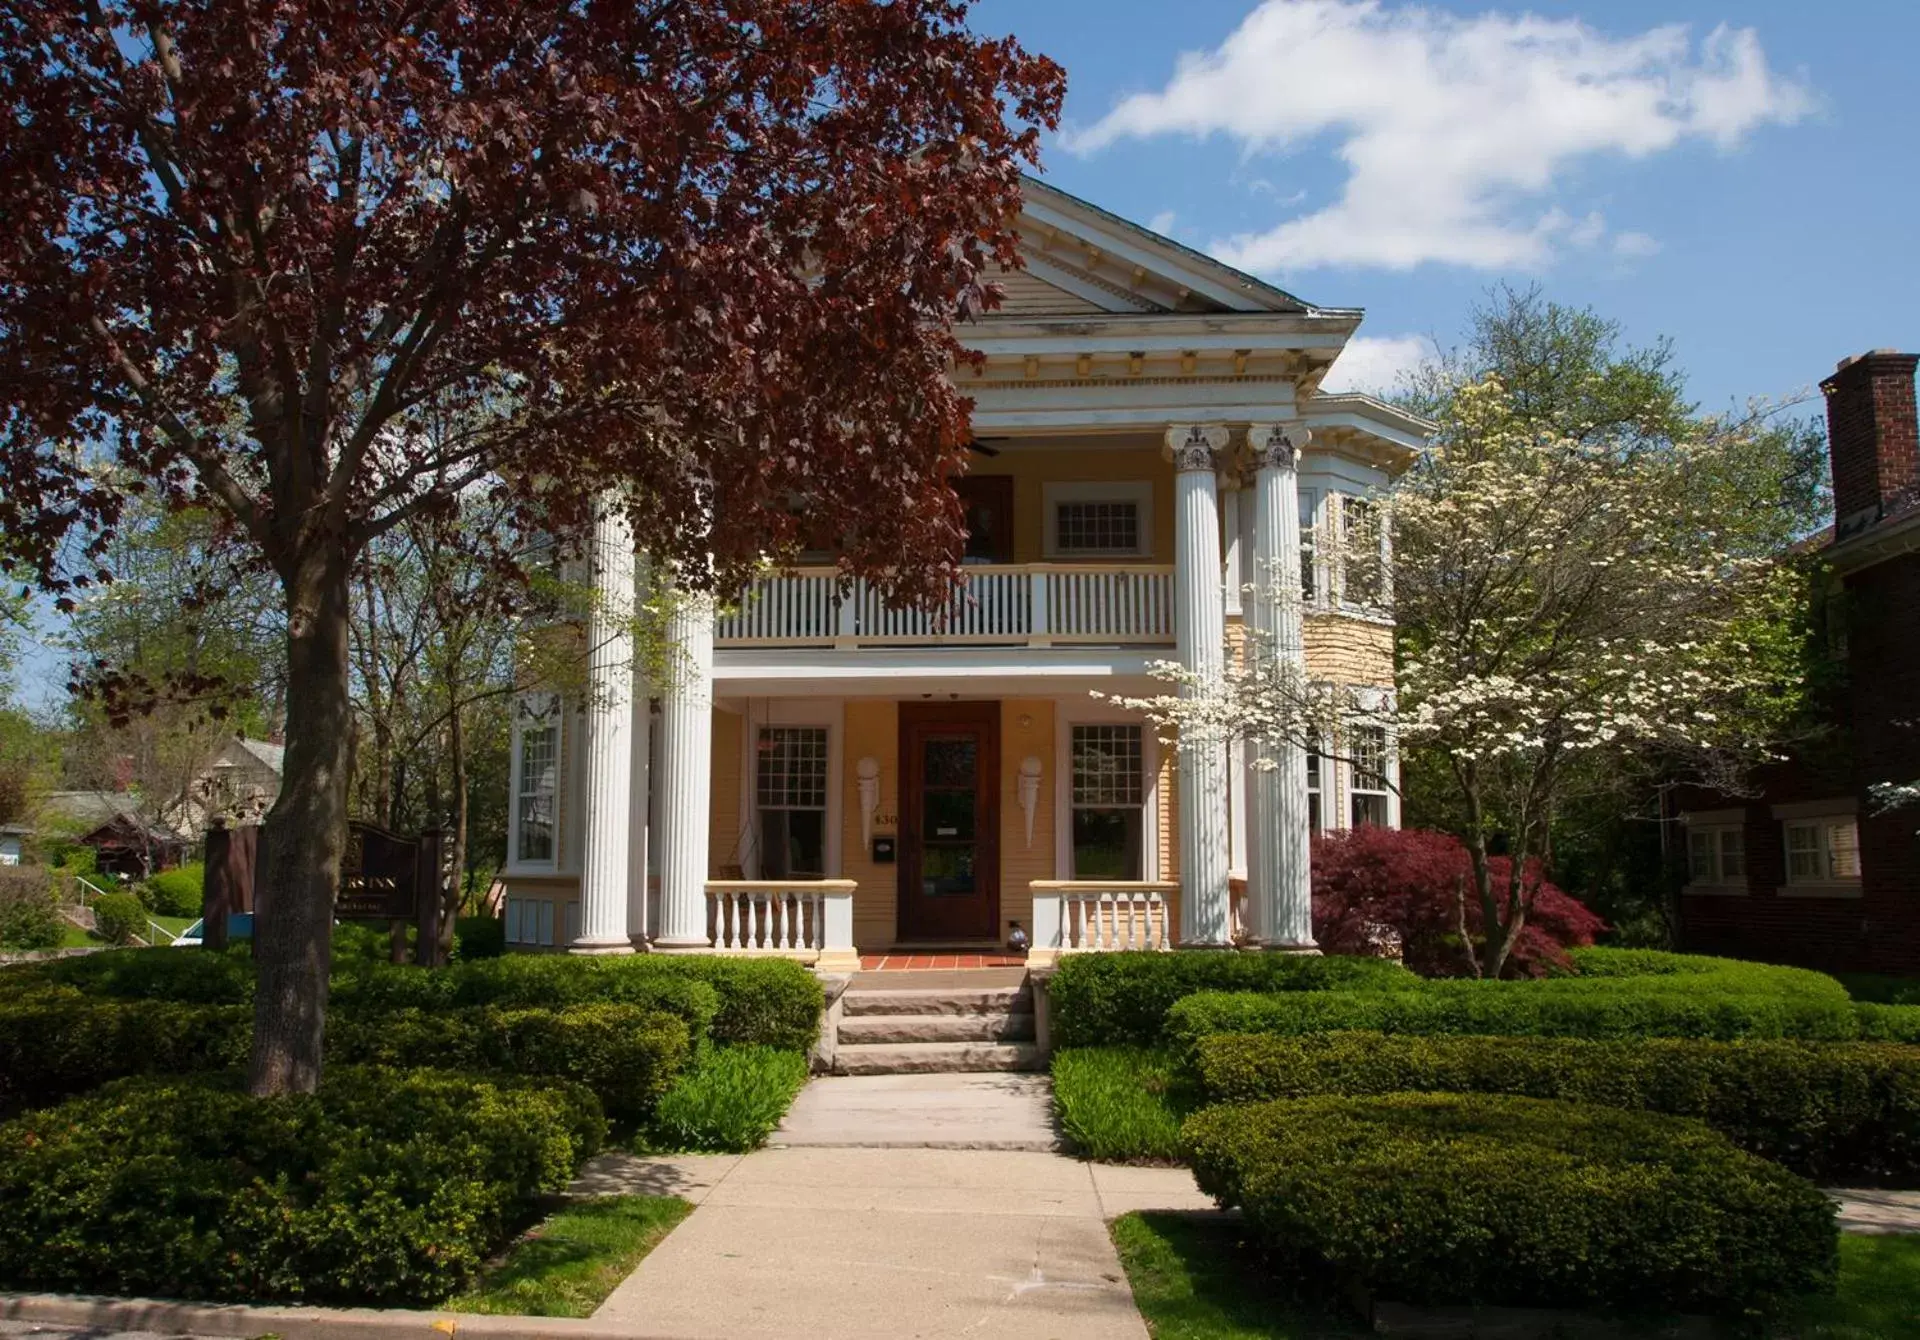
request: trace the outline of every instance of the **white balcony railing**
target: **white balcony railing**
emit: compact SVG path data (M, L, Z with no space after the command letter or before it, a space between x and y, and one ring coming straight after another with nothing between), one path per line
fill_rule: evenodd
M801 643L847 646L929 643L1017 644L1046 645L1053 643L1170 644L1173 640L1173 571L1170 566L1029 564L973 567L945 607L933 611L889 608L877 590L860 580L843 590L833 569L805 569L758 578L737 606L718 621L715 640L728 645L779 645Z
M1046 964L1064 953L1133 950L1167 950L1177 942L1179 884L1147 881L1071 881L1037 880L1031 882L1033 935L1029 963Z
M854 945L852 911L856 882L851 880L741 881L707 881L708 936L716 952L791 957L829 968L857 968L858 954Z

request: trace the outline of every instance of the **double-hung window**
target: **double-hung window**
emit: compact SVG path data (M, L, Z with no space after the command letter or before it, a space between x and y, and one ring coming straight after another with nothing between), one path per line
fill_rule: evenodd
M554 862L555 856L560 728L557 710L538 721L523 717L520 730L515 805L515 859L520 863L541 864Z
M1382 526L1379 510L1373 502L1364 498L1343 495L1341 502L1342 560L1343 572L1342 598L1346 604L1371 606L1382 604L1385 596L1385 573Z
M1323 826L1322 795L1322 780L1323 770L1321 752L1317 747L1308 749L1306 756L1306 782L1309 828L1309 832L1319 832Z
M1350 732L1350 783L1351 825L1355 828L1365 826L1386 827L1389 823L1389 797L1387 736L1385 726L1370 725L1353 727Z
M1071 732L1072 879L1140 880L1144 878L1144 809L1146 796L1143 727L1129 724L1073 725Z
M1746 877L1746 855L1743 829L1738 826L1708 826L1688 829L1688 857L1690 882L1702 885L1727 885L1743 883Z
M1300 547L1301 592L1303 601L1310 604L1315 600L1318 589L1316 569L1317 545L1316 520L1316 500L1313 491L1302 490L1298 496Z
M1856 819L1850 815L1787 820L1784 827L1788 884L1837 883L1858 880L1860 873L1858 833Z
M759 829L761 878L825 878L828 771L828 732L826 727L782 726L760 728L756 754L756 794Z

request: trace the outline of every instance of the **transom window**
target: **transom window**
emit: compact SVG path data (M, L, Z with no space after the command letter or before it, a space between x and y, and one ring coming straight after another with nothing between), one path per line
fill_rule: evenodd
M1389 821L1386 730L1382 725L1353 727L1350 738L1351 758L1350 773L1351 823L1353 827L1369 826L1386 827Z
M1699 884L1729 884L1745 881L1746 867L1743 830L1736 826L1690 828L1688 835L1689 880Z
M825 844L828 779L828 730L824 727L762 727L758 735L756 757L756 798L759 821L761 878L775 879L798 877L822 878L825 874Z
M555 857L555 831L559 729L557 720L543 724L524 723L520 738L519 783L516 800L517 860L524 862L552 862Z
M1847 816L1787 821L1785 825L1785 840L1789 883L1821 883L1857 880L1860 876L1858 833L1856 819Z
M1144 878L1144 824L1145 784L1143 730L1139 725L1073 725L1071 732L1072 776L1071 783L1073 860L1072 879L1140 880Z

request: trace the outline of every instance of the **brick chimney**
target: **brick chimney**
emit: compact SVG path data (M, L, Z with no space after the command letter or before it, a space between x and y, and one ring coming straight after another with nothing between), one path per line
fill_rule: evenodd
M1841 542L1920 499L1920 431L1916 425L1915 372L1920 356L1879 349L1845 359L1821 385L1826 396L1836 524L1835 539Z

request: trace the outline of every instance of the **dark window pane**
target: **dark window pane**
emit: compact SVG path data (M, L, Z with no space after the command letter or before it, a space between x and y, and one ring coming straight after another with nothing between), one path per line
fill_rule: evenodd
M972 845L947 845L928 842L923 847L921 869L923 895L936 897L971 895L975 890L974 865L976 852Z
M1073 879L1092 879L1139 880L1144 878L1142 867L1142 811L1138 806L1122 808L1076 808L1073 812Z
M923 784L928 787L973 787L976 779L977 745L973 736L960 737L936 737L927 739L924 744Z
M975 837L976 817L976 794L973 790L931 791L925 793L923 810L924 820L923 837L934 842L945 839L970 841Z
M1080 805L1139 805L1144 793L1142 728L1135 725L1075 725L1071 732L1073 804Z
M761 812L761 874L768 879L805 878L825 878L824 848L825 814L823 810L767 810Z
M1354 827L1370 826L1385 827L1388 821L1387 810L1387 796L1378 794L1353 794L1352 799L1352 823Z

